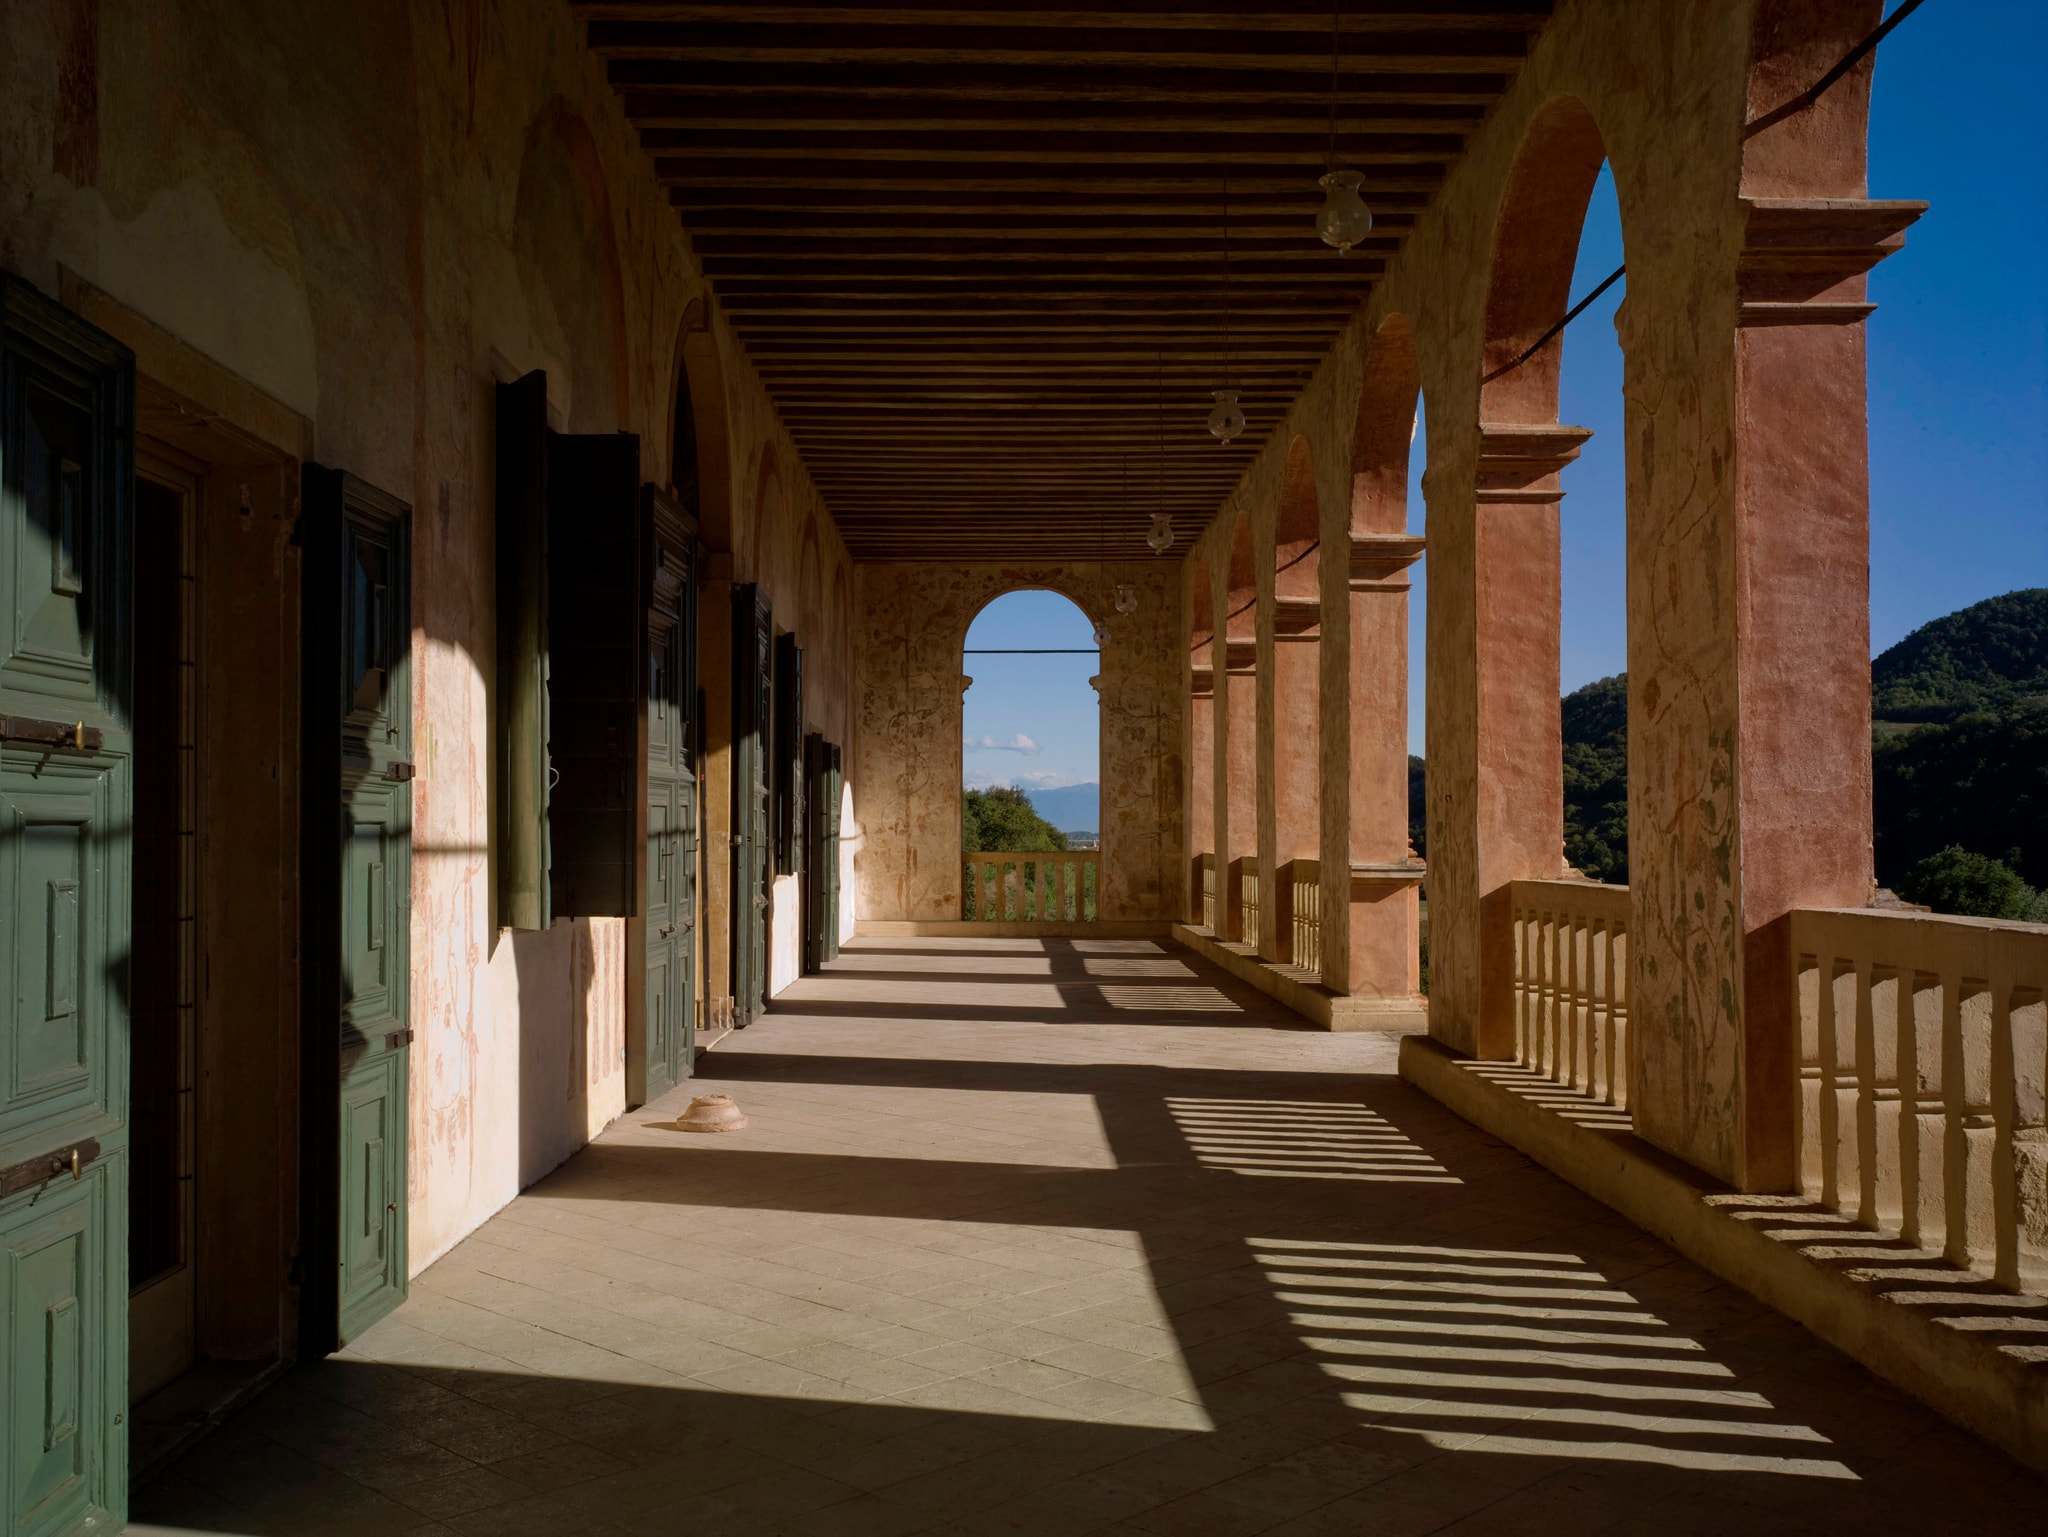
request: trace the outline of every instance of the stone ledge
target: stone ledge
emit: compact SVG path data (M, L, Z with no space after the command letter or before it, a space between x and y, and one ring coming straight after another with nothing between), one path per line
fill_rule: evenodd
M1329 1031L1420 1031L1428 1028L1425 1000L1395 1000L1341 995L1323 985L1307 970L1262 960L1248 944L1218 940L1209 928L1175 922L1170 936L1178 943L1263 992L1294 1012Z
M1634 1136L1621 1113L1594 1103L1523 1067L1462 1059L1426 1036L1401 1041L1399 1075L1458 1115L1519 1150L1712 1272L1782 1312L1915 1397L2039 1472L2048 1472L2048 1298L2005 1293L1982 1276L1948 1265L1938 1253L1910 1248L1894 1235L1873 1231L1800 1196L1738 1195Z
M1035 938L1169 938L1172 926L1168 920L1140 919L1053 922L934 920L862 920L856 923L856 938L940 937Z

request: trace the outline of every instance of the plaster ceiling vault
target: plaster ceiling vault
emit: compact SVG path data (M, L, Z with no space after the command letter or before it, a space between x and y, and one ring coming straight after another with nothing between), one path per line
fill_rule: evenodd
M1022 0L898 0L894 5L680 4L667 0L594 0L574 4L740 338L762 374L855 559L1030 559L1146 556L1143 535L1154 510L1172 512L1184 553L1368 292L1484 113L1506 88L1551 8L1551 0L1346 0L1338 155L1362 173L1375 231L1343 257L1314 235L1329 138L1331 7L1308 0L1252 0L1206 7L1180 0L1057 8ZM1206 432L1211 390L1223 385L1223 194L1230 187L1234 376L1250 425L1227 447Z

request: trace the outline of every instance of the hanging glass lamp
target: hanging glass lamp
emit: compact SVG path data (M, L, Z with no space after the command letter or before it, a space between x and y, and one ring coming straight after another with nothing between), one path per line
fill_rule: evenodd
M1145 542L1157 554L1162 554L1174 543L1175 537L1170 515L1162 511L1153 513Z
M1239 404L1239 391L1231 389L1212 391L1215 404L1207 419L1208 431L1222 443L1228 443L1243 431L1246 425L1246 417Z
M1332 168L1318 182L1326 191L1325 201L1317 216L1316 227L1322 240L1343 254L1363 239L1372 229L1372 216L1358 192L1363 180L1361 173L1349 168Z

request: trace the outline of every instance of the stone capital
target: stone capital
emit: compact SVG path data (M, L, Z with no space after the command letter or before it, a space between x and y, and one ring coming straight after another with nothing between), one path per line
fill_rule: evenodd
M1784 325L1837 325L1858 323L1875 308L1865 300L1864 274L1904 245L1905 231L1927 208L1926 202L1910 200L1744 198L1744 244L1736 266L1740 324L1746 327Z
M1563 494L1558 478L1563 468L1577 458L1582 446L1592 435L1591 429L1550 424L1481 423L1475 497L1479 502L1533 505L1559 502Z
M1311 640L1318 638L1320 622L1320 601L1312 597L1276 597L1274 605L1274 632L1276 641Z
M1407 592L1411 585L1406 575L1407 568L1423 555L1427 540L1421 535L1372 535L1352 534L1350 538L1349 584L1352 591Z

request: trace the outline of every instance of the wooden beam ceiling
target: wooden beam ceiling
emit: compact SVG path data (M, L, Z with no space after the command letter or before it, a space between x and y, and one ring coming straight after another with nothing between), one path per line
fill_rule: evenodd
M572 0L729 316L857 559L1139 559L1152 512L1174 516L1180 553L1212 514L1404 240L1472 128L1507 85L1551 9L1551 0L1344 0L1338 153L1364 176L1374 233L1347 257L1322 246L1312 230L1329 143L1331 8L1302 0L1126 0L1114 6L1054 6L1039 0L900 0L888 5ZM1206 433L1211 392L1227 380L1250 424L1228 447ZM1223 215L1226 178L1230 200L1229 343L1226 350Z

